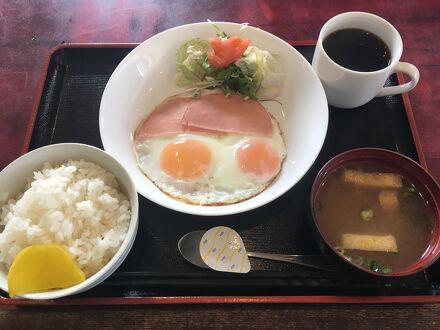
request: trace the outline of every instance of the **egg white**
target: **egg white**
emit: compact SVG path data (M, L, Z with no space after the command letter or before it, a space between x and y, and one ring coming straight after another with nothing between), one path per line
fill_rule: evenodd
M202 205L220 205L236 203L250 198L261 192L272 182L274 178L264 179L242 172L234 156L235 149L247 141L257 137L249 135L235 134L222 134L218 135L205 133L186 132L181 134L159 137L144 138L135 141L134 149L139 167L154 184L163 192L175 198L191 204ZM180 139L188 139L197 140L208 146L211 152L211 165L207 170L205 174L198 178L190 180L179 180L165 173L160 167L160 157L162 150L169 144ZM270 143L279 154L281 161L286 157L286 149L282 134L277 123L272 119L274 130L272 137L258 137Z

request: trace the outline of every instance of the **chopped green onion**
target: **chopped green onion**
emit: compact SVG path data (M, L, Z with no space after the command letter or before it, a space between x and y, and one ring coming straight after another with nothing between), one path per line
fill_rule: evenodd
M355 263L353 264L362 265L363 263L363 259L362 257L358 255L355 255L351 257L351 262Z
M405 197L410 197L415 196L419 194L417 190L414 186L410 186L405 188L403 193L401 194Z
M370 208L366 208L368 209L361 209L359 215L362 220L367 221L371 221L374 217L374 211Z
M378 272L380 268L380 266L377 262L373 260L369 260L367 263L367 268L372 271Z
M384 267L383 269L382 267L382 273L392 273L392 268L388 267Z
M369 260L368 262L367 260L367 268L372 271L380 273L392 273L392 269L391 267L381 266L377 261L373 260Z

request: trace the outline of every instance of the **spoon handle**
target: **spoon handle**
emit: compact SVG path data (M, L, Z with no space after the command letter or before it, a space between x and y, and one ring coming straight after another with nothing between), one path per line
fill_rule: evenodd
M322 270L331 271L335 271L335 269L329 265L326 261L324 257L317 255L294 255L276 254L253 252L248 252L248 257L280 261L285 262L302 265L302 266L306 266Z

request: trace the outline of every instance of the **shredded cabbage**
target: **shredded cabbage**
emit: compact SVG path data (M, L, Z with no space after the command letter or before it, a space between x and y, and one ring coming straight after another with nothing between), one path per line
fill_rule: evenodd
M277 96L281 91L284 79L284 74L281 70L279 64L274 55L265 50L262 50L255 46L249 46L245 52L243 57L234 63L236 64L244 74L252 78L257 87L257 97L263 99L268 99Z

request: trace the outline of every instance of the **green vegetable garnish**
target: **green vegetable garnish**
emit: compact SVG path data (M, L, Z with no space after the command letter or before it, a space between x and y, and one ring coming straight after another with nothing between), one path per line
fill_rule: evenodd
M351 262L352 262L358 265L362 265L363 263L363 258L361 256L357 255L353 255L351 258Z
M201 87L205 85L209 86L213 83L205 81L206 73L203 63L205 61L209 47L208 41L195 38L197 39L192 39L182 45L179 50L177 58L177 66L176 83L181 86L184 86L194 84Z
M403 193L401 194L406 197L410 197L418 195L418 191L417 190L414 186L410 186L405 188Z
M392 269L389 267L386 267L382 268L382 273L392 273Z
M371 221L374 217L374 212L371 208L367 208L365 209L361 209L359 215L362 220L367 221Z
M377 262L373 260L369 260L368 262L367 260L367 265L366 265L369 270L380 273L392 273L392 268L390 267L382 266Z
M372 271L378 272L380 268L380 266L377 262L373 260L369 260L367 263L367 268L371 270Z
M230 36L225 33L224 31L221 31L217 33L217 36L220 38L228 39Z
M220 87L225 94L234 93L239 93L246 97L253 99L257 99L257 92L262 88L267 92L261 93L258 97L268 99L277 95L281 87L284 76L274 56L269 52L254 46L249 46L241 58L234 63L222 68L216 68L209 65L207 53L210 48L209 41L196 38L184 43L180 48L177 56L176 79L176 85L200 88L209 88ZM226 39L230 37L224 33L219 32L218 37Z
M211 21L208 18L208 20L211 24L214 29L218 31L217 32L216 35L220 38L229 39L227 38L231 37L222 30L215 24Z
M225 94L235 93L239 93L243 95L247 96L253 99L257 99L256 94L258 87L255 80L248 76L244 74L241 69L234 64L229 65L225 68L218 69L211 67L208 63L206 58L202 66L205 70L207 77L211 77L214 81L221 82L220 86Z

